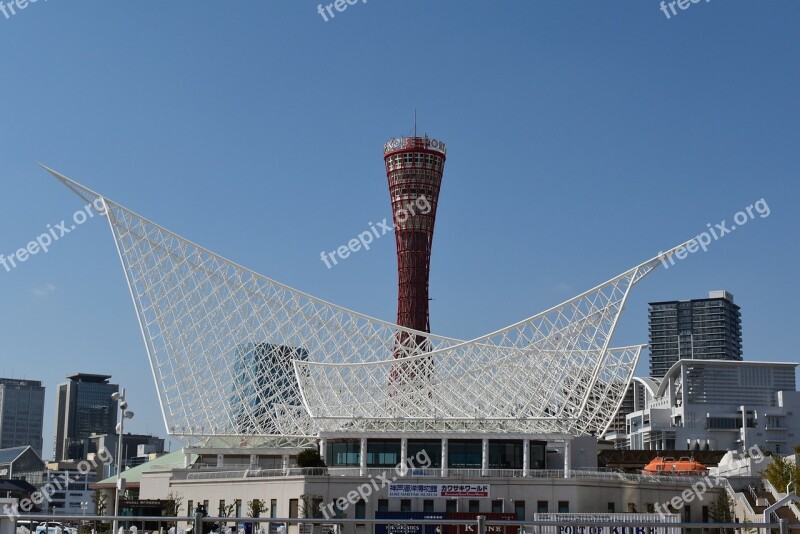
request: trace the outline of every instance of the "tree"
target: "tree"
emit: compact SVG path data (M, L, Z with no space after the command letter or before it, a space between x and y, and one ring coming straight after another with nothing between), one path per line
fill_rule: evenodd
M169 517L176 517L178 516L183 502L183 498L176 493L170 492L167 497L165 507L165 515Z
M298 467L305 468L314 468L327 467L317 448L307 448L300 452L297 457L297 461Z
M220 507L219 512L219 517L224 518L234 517L235 513L235 508L236 508L235 504L230 504ZM220 531L224 530L223 526L227 524L224 520L220 525L221 528Z
M299 512L301 517L306 518L314 518L323 517L320 507L323 501L323 497L319 495L309 494L301 494L299 500Z
M794 464L785 457L775 455L772 457L773 461L764 472L764 476L778 492L782 492L791 483L797 480L797 470Z
M235 504L230 504L225 506L220 509L220 517L228 518L229 517L233 517L235 513Z
M247 502L248 508L248 516L252 518L259 518L261 513L264 511L264 507L263 502L259 499L254 499Z
M92 502L94 505L95 511L95 515L100 516L105 515L107 504L108 497L105 493L99 490L95 490L92 495Z
M720 523L733 523L735 520L735 516L733 503L727 491L724 487L710 507L709 514L713 522ZM733 532L733 529L721 529L725 532Z

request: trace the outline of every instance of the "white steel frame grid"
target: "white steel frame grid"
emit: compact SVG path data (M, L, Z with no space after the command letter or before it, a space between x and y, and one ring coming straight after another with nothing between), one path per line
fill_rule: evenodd
M608 348L630 289L681 247L677 247L557 306L495 332L467 342L409 329L342 308L264 277L179 236L54 171L44 168L88 203L102 198L133 300L169 434L190 437L270 437L299 442L323 432L341 431L392 432L490 432L603 434L622 401L643 346ZM398 332L408 332L402 345L397 344Z

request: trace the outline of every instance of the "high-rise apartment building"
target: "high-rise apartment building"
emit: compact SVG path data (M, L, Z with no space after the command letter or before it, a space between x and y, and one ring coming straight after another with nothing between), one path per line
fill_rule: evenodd
M29 446L41 457L43 447L43 420L45 389L39 381L0 378L0 449Z
M119 385L108 383L111 377L107 375L87 374L81 373L67 376L68 381L57 386L56 424L54 442L54 461L60 461L81 458L83 451L82 440L93 434L115 434L117 421L117 404L110 396L119 390Z
M649 303L649 331L650 377L663 377L676 362L684 359L725 360L742 361L741 319L740 308L734 302L733 295L725 291L711 291L706 299Z

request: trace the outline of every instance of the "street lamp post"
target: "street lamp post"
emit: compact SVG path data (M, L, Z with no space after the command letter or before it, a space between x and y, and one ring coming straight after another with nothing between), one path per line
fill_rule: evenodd
M131 411L127 411L128 404L125 400L125 388L121 388L120 392L116 392L112 395L112 399L118 403L120 411L120 420L117 426L117 437L118 441L117 445L116 464L117 482L115 492L114 515L115 517L119 515L119 501L120 491L124 490L124 480L121 476L121 468L122 444L124 432L124 423L125 419L132 419L135 414ZM113 525L113 529L112 534L117 534L118 524L118 520L114 518Z

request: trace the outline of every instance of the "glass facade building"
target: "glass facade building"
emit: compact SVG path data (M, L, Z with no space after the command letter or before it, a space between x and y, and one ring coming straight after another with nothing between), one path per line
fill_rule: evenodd
M706 299L649 303L649 329L650 377L662 378L678 360L689 359L742 361L741 317L740 308L734 303L733 296L726 291L712 291Z
M116 434L118 404L110 397L119 390L119 385L109 383L111 376L79 373L66 377L70 380L57 386L56 426L54 440L54 461L82 458L84 449L82 442L92 434Z
M43 418L45 394L45 389L39 381L7 379L0 378L0 449L29 446L41 457L43 446Z
M231 398L232 410L236 415L239 432L255 431L265 432L252 422L264 419L279 419L286 410L299 409L302 405L301 394L295 378L294 368L292 362L296 360L304 361L308 359L308 351L302 348L266 343L247 343L236 346L236 354L233 371L236 382L240 387L235 390Z

